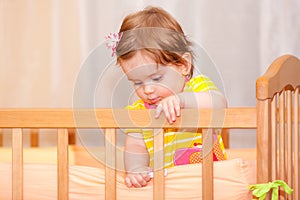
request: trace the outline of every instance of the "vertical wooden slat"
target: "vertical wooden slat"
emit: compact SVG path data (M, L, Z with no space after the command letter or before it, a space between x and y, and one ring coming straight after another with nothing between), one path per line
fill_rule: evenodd
M61 200L66 200L68 199L69 187L69 173L68 154L68 133L67 129L58 129L57 145L57 149L58 169L58 199Z
M285 180L285 150L284 152L285 144L285 123L285 116L284 109L285 111L284 104L284 92L282 92L279 96L279 177L281 180Z
M230 148L230 136L229 132L230 133L229 129L222 129L222 130L221 134L223 143L225 148Z
M3 145L3 131L4 130L0 129L0 147L4 146Z
M277 152L277 148L278 150L277 143L277 99L276 97L278 96L274 96L274 97L271 102L271 126L272 126L271 130L272 136L271 134L272 152L271 150L272 158L272 180L276 180L278 176L277 169L278 171Z
M39 130L37 129L34 128L30 129L30 146L33 147L38 147L39 145L39 134L38 136L39 132L38 134Z
M68 129L69 137L69 144L72 145L76 144L76 129Z
M116 129L105 129L105 153L106 157L105 180L105 199L108 200L115 200L116 198Z
M13 200L22 200L23 198L23 142L22 129L13 129L12 136L12 183L13 195L12 193Z
M299 161L299 119L299 87L295 90L294 97L294 111L293 109L294 116L293 114L294 122L294 188L293 186L294 190L293 195L295 200L296 200L300 199L300 176L299 170L300 172Z
M293 160L292 149L292 136L293 138L292 131L292 92L289 90L287 90L286 93L286 99L287 117L287 130L286 128L287 136L287 144L286 148L287 154L287 162L286 166L287 174L287 181L288 185L292 186L293 185L292 176L293 165L292 160Z
M156 129L154 132L154 179L153 197L155 200L159 200L164 199L165 193L164 174L164 149L163 151L164 145L164 133L163 129Z
M202 163L202 186L203 200L213 200L214 198L213 169L213 134L212 129L203 129L203 134L202 153L203 158Z

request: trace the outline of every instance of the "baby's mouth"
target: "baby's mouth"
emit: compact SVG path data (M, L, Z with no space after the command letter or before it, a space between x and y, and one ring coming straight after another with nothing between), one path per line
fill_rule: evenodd
M162 99L158 97L156 98L150 99L150 104L152 104L153 105L154 104L155 105Z

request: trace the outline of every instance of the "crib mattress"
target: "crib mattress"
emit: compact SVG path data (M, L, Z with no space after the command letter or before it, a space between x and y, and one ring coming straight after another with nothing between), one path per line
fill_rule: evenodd
M88 148L78 145L69 145L69 165L80 165L96 167L102 167L101 161L99 164L99 160L104 160L105 156L105 147L88 147ZM24 163L50 164L55 164L57 161L57 147L49 147L29 148L25 147L23 151L23 157ZM244 160L256 160L256 149L226 149L226 153L229 159L240 158ZM11 162L12 158L12 152L11 148L5 147L0 147L0 162ZM117 147L117 154L116 158L118 162L117 163L117 169L124 169L123 164L123 147Z
M215 199L221 200L222 199L251 199L251 195L247 185L255 183L255 161L244 161L241 159L233 159L231 160L214 162L214 187ZM179 199L200 199L202 194L201 187L201 175L202 173L201 164L194 164L192 165L178 166L168 169L168 173L165 179L165 191L166 199L174 200ZM24 199L33 200L48 200L57 199L57 166L52 164L24 164ZM70 175L69 190L69 196L71 200L98 199L104 199L105 193L105 173L103 168L71 165L69 171ZM127 188L124 184L124 173L120 170L117 174L117 199L128 200L140 199L149 200L153 198L153 186L152 180L147 187L141 188ZM11 163L0 163L0 199L11 199L11 185Z

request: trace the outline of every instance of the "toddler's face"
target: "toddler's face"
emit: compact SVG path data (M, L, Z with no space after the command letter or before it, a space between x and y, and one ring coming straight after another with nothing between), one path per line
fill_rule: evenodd
M129 81L133 83L136 93L140 98L146 102L151 105L158 105L161 100L169 96L182 92L185 84L185 76L190 73L186 71L186 66L166 65L157 65L155 61L150 57L146 54L139 51L133 56L129 59L121 61L121 66L124 72L127 76Z

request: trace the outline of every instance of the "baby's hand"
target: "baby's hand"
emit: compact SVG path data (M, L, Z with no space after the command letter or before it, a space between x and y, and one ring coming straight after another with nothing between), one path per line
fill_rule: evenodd
M163 99L157 107L156 109L156 113L155 118L157 118L160 116L161 112L164 112L166 118L170 124L173 124L176 120L176 118L180 116L180 112L181 108L180 105L180 100L177 96L173 95L174 96L165 97L167 98Z
M142 168L140 169L135 170L132 172L127 172L127 174L125 178L125 183L127 187L134 187L138 188L145 187L147 184L151 179L151 177L149 175L150 170L149 168L145 169L146 168Z

